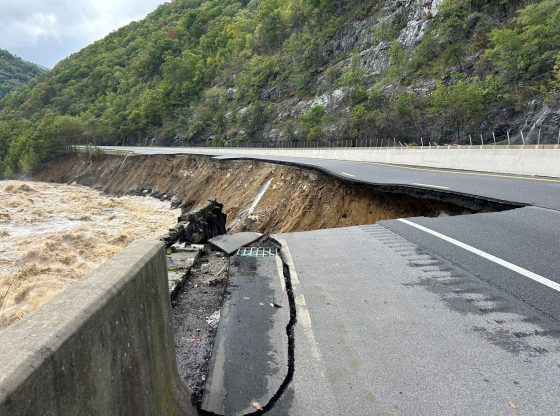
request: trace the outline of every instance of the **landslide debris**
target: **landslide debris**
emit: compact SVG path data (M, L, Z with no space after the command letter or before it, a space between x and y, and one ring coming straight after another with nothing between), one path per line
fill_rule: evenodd
M223 203L231 232L242 231L252 231L264 233L301 231L369 224L386 219L416 216L456 215L465 213L465 209L454 205L402 194L380 192L369 186L341 181L327 175L296 167L249 160L216 160L206 156L175 155L127 156L104 155L94 158L84 154L75 154L51 163L35 175L38 180L84 184L109 193L124 194L154 195L171 200L185 211L201 205L214 198Z
M212 353L213 345L227 281L228 269L228 258L220 252L213 251L207 246L202 252L199 258L190 271L188 279L179 291L172 303L173 309L173 327L175 339L175 349L179 374L194 392L193 401L199 406L207 376L209 361Z

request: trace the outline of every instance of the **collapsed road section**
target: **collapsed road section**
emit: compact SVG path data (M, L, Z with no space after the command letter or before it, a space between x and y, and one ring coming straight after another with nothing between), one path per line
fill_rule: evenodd
M386 192L365 184L349 183L325 174L297 167L255 161L237 160L218 160L203 156L168 156L160 155L123 157L111 155L104 155L94 158L84 154L68 156L48 165L35 176L39 180L71 183L75 182L100 189L108 193L150 195L170 201L188 211L205 203L208 199L215 198L223 204L228 214L227 226L231 232L252 231L264 233L299 231L367 224L386 219L416 216L458 215L488 209L485 201L478 201L479 206L473 206L473 200L464 205L434 199L434 195L411 196L402 189Z
M505 414L518 408L534 414L559 410L551 398L551 380L557 377L558 325L539 304L531 305L494 284L495 271L480 260L443 248L422 235L415 246L405 229L404 239L389 230L392 223L363 227L331 228L374 223L380 220L416 216L433 217L432 228L459 218L470 224L497 214L502 222L508 218L507 213L457 216L452 215L511 208L519 206L463 194L463 198L444 199L451 194L440 190L435 201L432 192L406 194L406 186L381 187L342 182L331 176L291 166L279 166L257 161L218 161L208 157L172 156L132 156L127 159L111 156L92 159L82 155L60 160L43 171L43 179L77 181L111 192L153 195L182 207L185 212L211 197L218 197L228 211L226 229L264 233L264 238L243 250L223 249L234 257L221 256L206 246L175 302L175 309L199 320L178 332L176 347L203 345L193 388L201 412L210 415L267 413L272 415L331 414ZM285 276L286 292L293 293L285 335L278 331L288 316L274 295L272 260L248 257L256 250L256 256L270 231L277 231L286 255L275 276ZM469 226L467 234L456 238L477 246L488 234L489 226L475 234ZM202 299L208 300L206 309L196 310ZM520 217L529 209L509 211ZM544 380L535 380L531 374L545 374ZM442 230L451 235L465 228ZM214 247L227 247L218 237ZM516 275L507 279L521 283ZM184 292L189 301L180 303ZM482 273L471 264L481 265Z
M229 258L212 244L205 245L183 284L173 298L173 324L175 335L175 348L180 376L194 392L192 400L202 415L244 415L261 414L273 408L291 382L294 372L294 357L295 341L293 333L296 322L296 313L289 270L281 259L278 243L268 238L247 247L243 242L247 239L234 234L220 237L219 242L229 248L234 245L238 246ZM168 258L191 247L199 246L174 244L171 248Z

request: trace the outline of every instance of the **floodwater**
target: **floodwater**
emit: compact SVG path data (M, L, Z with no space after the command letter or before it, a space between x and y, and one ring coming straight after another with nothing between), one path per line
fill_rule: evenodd
M156 239L165 234L168 228L174 225L181 210L170 210L170 204L149 197L133 196L113 197L84 186L18 181L0 181L0 329L24 317L114 255L136 239Z

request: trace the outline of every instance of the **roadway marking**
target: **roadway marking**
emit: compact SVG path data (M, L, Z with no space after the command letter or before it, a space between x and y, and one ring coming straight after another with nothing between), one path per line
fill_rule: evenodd
M355 175L344 172L341 172L342 174L350 177L355 177Z
M311 351L316 361L321 361L322 359L321 353L318 347L318 344L315 338L312 326L312 322L305 299L303 294L300 294L295 297L295 301L297 310L297 319L298 323L301 323L303 331L308 339Z
M450 243L480 256L486 259L506 268L531 279L536 282L540 283L560 293L560 284L528 270L497 257L464 243L428 228L405 219L397 219L401 222L416 228L446 241Z
M448 169L441 169L425 167L416 167L385 163L380 162L362 161L357 161L334 159L330 159L333 160L357 163L361 163L378 165L401 169L433 172L466 175L491 177L511 179L521 180L538 181L560 183L560 179L547 178L541 177L532 177L517 175L513 175L494 173L489 173L469 171L463 171Z
M290 271L290 275L296 308L297 323L301 325L304 333L308 341L312 354L316 361L322 361L322 355L315 337L309 312L303 293L297 294L296 293L299 289L300 282L298 278L290 251L286 241L283 239L276 239L281 244L282 248L281 249L285 256L285 260Z
M449 187L433 185L420 183L412 183L412 185L428 187L432 188L443 189L449 189Z

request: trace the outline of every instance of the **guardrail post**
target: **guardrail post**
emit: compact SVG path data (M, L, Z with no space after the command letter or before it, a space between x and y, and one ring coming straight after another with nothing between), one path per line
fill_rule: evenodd
M523 132L523 130L520 130L522 141L523 145L525 145L525 140Z

